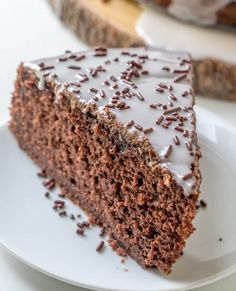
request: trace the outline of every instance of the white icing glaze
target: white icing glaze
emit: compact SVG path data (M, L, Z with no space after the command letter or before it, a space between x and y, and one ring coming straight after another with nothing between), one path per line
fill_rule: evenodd
M215 25L217 22L217 12L219 11L227 5L235 1L229 0L172 0L170 5L169 5L167 9L169 13L178 18L183 20L192 22L197 23L201 25Z
M148 45L165 47L180 50L184 49L185 50L190 51L194 59L201 59L209 57L212 57L233 63L236 63L236 36L235 31L229 31L211 28L200 27L177 21L177 20L166 15L158 11L154 11L150 9L146 9L142 14L139 20L138 20L136 28L138 33L145 41Z
M60 98L60 92L69 91L80 90L80 92L74 94L79 98L80 102L95 102L100 113L104 112L104 106L111 103L115 91L130 88L130 92L136 93L140 92L144 98L142 102L136 95L129 98L124 94L120 101L131 107L122 111L117 108L110 108L118 120L125 124L129 123L132 119L136 124L142 125L143 129L153 128L153 131L147 134L138 130L133 125L128 129L131 131L137 131L140 135L140 139L148 137L154 149L162 160L162 167L169 169L176 180L183 188L186 195L193 193L196 180L194 176L186 180L182 178L187 174L192 173L191 166L194 161L196 150L194 140L190 137L193 132L195 137L195 114L192 107L194 101L191 88L192 80L190 58L188 54L177 52L152 49L140 48L125 50L138 56L121 55L122 49L109 49L106 56L102 56L96 57L93 50L81 53L72 54L78 56L86 54L86 57L78 61L69 58L65 61L58 62L58 57L40 60L23 64L28 67L34 70L39 80L38 86L41 91L45 78L55 78L57 85L57 98ZM142 74L138 77L132 79L137 88L124 84L120 76L121 72L127 69L127 62L131 60L139 63L143 61L142 67L139 71L148 71L148 74ZM165 110L174 109L178 108L178 114L187 119L182 126L190 134L187 136L183 136L183 132L177 131L175 128L180 121L174 121L170 124L168 129L162 126L166 121L165 119L161 125L156 125L156 120L163 114L164 118L175 116ZM92 77L87 68L96 68L101 65L106 71L97 73L96 77ZM79 73L86 74L89 80L85 82L81 82L79 88L69 83L74 82L79 82L80 78ZM171 85L173 90L165 88L162 93L156 91L155 88L159 87L158 83L162 83L166 86ZM98 90L104 90L105 95L102 99L98 93L89 91L92 87ZM46 67L53 66L53 68L42 71L39 65L42 61ZM166 150L171 144L172 150L168 158L164 158ZM148 105L160 103L168 108L163 109L160 105L153 109ZM173 140L173 136L178 136L181 145L176 145ZM184 75L185 73L187 77L178 82L172 82L177 78ZM186 145L186 141L191 141L192 148L190 152ZM143 60L137 57L141 55L148 55L148 59ZM70 66L78 66L82 69L75 69L67 68ZM110 86L103 85L105 80L109 80ZM184 98L182 95L185 91L190 92ZM105 60L111 60L111 64L105 64ZM94 96L98 96L98 101L93 101ZM175 101L170 98L171 92L174 96ZM117 84L118 88L114 89L111 86ZM115 76L115 80L111 80L110 75ZM117 56L120 61L113 61ZM65 55L59 57L64 59ZM67 57L71 56L68 52ZM46 77L43 75L49 73ZM172 101L173 105L168 102Z

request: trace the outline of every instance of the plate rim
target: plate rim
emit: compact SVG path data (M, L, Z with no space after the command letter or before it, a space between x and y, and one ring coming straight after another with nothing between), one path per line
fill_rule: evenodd
M94 285L88 283L82 282L81 283L70 280L58 275L52 273L26 260L20 256L10 248L3 243L0 237L0 245L7 253L11 255L20 262L40 273L47 276L60 281L70 285L79 287L84 288L89 290L100 291L136 291L136 289L125 289L109 288L102 286L98 287ZM195 288L203 287L218 281L227 277L235 273L236 271L236 261L234 265L227 268L222 271L203 279L196 281L185 286L173 289L174 288L156 289L143 289L143 291L180 291L191 290Z
M0 236L0 244L3 248L3 249L9 253L15 258L22 263L35 270L43 274L52 278L74 286L85 288L90 290L109 291L136 291L136 289L129 288L127 289L121 288L123 289L112 288L105 286L97 286L93 284L86 281L80 280L80 282L69 279L55 273L50 272L45 268L40 267L34 262L32 262L28 259L24 259L21 255L16 252L10 247L5 244ZM232 265L225 269L210 276L190 283L185 283L181 281L181 284L185 284L185 286L180 287L173 289L173 287L164 289L159 289L163 291L169 291L173 290L177 291L184 290L191 290L191 289L205 286L211 284L229 276L236 272L236 262ZM226 121L221 117L214 113L200 106L196 106L196 116L200 110L202 113L207 112L208 116L212 120L210 124L213 124L215 119L219 120L223 127L227 127L230 131L236 135L236 129L230 122ZM1 132L5 130L10 131L8 126L10 118L8 118L0 122L0 141L1 139ZM157 291L158 289L151 289L149 288L142 291Z

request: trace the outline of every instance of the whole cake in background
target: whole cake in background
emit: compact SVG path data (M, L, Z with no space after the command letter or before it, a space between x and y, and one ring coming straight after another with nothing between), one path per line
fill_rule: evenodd
M236 0L142 0L141 2L148 4L156 4L160 7L164 7L170 15L172 15L181 20L190 22L205 26L213 26L219 24L227 25L232 26L236 26Z
M192 66L189 54L180 52L144 48L128 49L107 49L99 47L88 51L77 53L68 52L61 56L23 63L19 67L12 100L10 128L16 137L20 146L46 173L50 177L55 180L64 195L83 208L97 224L102 225L111 238L117 242L117 246L125 251L144 267L154 267L166 273L170 273L175 262L183 253L185 242L194 230L192 222L196 213L196 207L200 191L201 177L199 167L200 150L198 144L196 129L196 119L194 109L194 95L192 87Z
M97 0L48 0L57 16L81 39L91 46L124 47L142 46L147 45L157 47L167 47L173 49L180 50L184 49L191 52L194 62L194 70L195 74L194 87L197 94L208 97L219 99L236 101L236 58L235 54L236 48L236 31L235 27L236 15L236 5L235 1L218 0L155 0L132 1L130 0L111 0L107 1ZM169 13L162 13L166 10L176 16L171 18ZM157 7L162 7L162 9L153 9L153 3ZM177 19L193 21L192 23L181 21ZM194 22L202 25L191 25ZM144 5L146 2L152 5ZM211 25L215 23L220 25Z

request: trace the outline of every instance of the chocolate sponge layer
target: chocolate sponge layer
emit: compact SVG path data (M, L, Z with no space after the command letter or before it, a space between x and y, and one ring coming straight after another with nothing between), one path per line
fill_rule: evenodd
M17 139L21 148L25 150L32 159L53 178L66 196L85 210L97 224L102 225L112 238L131 256L144 267L155 267L164 272L169 274L174 263L183 253L185 241L194 230L192 223L196 210L195 210L198 194L188 196L184 195L183 190L176 182L168 170L158 166L148 166L145 162L147 155L153 155L150 149L121 135L118 126L112 123L108 124L95 116L92 108L84 111L78 102L65 94L60 100L55 100L52 83L46 83L43 90L39 90L37 86L38 79L32 70L21 65L18 70L18 74L13 95L10 127ZM201 179L197 164L201 152L197 153L193 172L199 183Z

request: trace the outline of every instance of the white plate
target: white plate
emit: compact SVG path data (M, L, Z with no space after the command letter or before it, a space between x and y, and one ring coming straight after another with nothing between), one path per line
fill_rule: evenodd
M44 197L45 190L40 179L35 175L39 170L31 161L24 152L19 149L15 140L5 124L0 129L0 179L1 183L0 192L0 242L12 253L21 260L36 269L56 278L76 285L99 290L133 290L137 291L152 290L185 290L210 283L236 271L236 192L235 184L236 171L235 167L236 161L236 131L229 125L215 115L201 108L197 108L199 138L203 156L201 163L203 178L202 197L208 204L207 209L200 210L195 221L196 231L188 241L184 256L177 263L172 274L166 277L154 270L150 271L143 270L138 264L131 259L127 260L125 264L121 264L121 259L107 246L101 254L96 252L95 249L100 240L98 228L94 228L86 232L86 237L79 237L75 232L77 224L68 218L60 218L52 209L53 199L49 200ZM67 210L76 214L83 212L78 208L67 201ZM55 199L59 191L57 189L52 195ZM224 241L219 241L220 236Z

